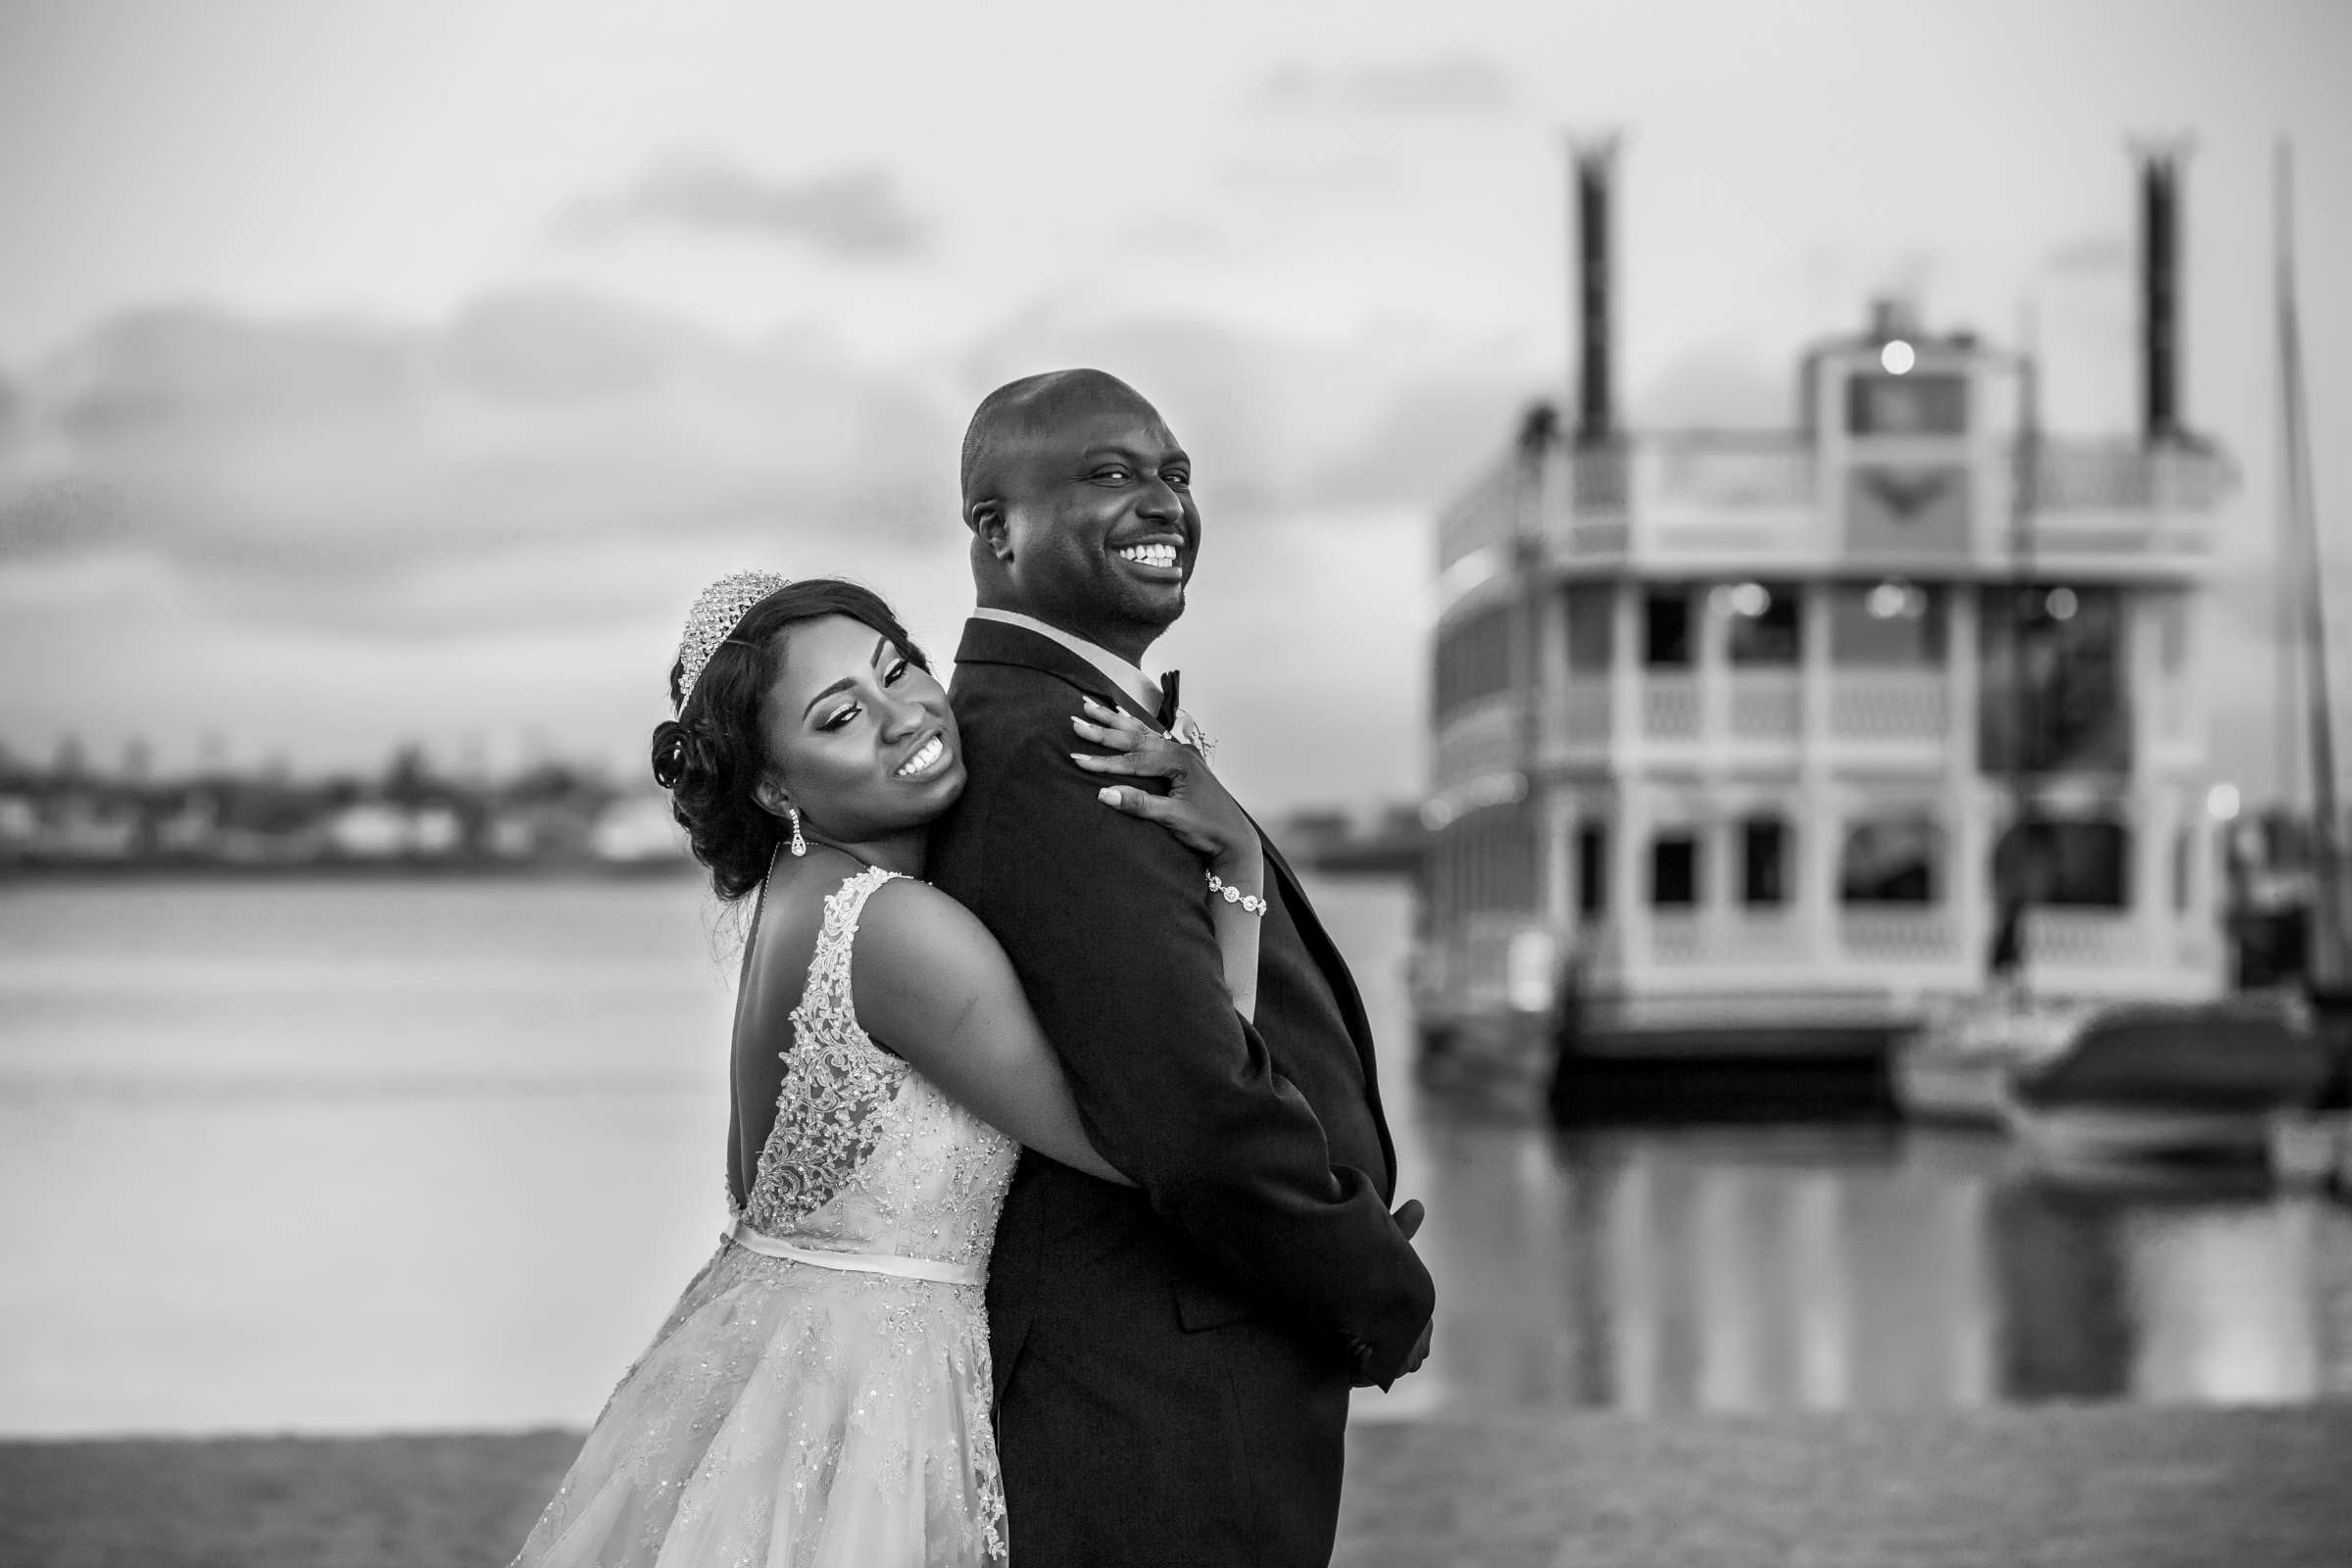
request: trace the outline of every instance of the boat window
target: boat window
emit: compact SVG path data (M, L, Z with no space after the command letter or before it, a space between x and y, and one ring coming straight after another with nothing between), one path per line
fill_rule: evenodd
M1606 828L1598 824L1584 824L1578 828L1576 836L1577 879L1577 911L1581 917L1599 917L1605 913L1606 906L1608 837Z
M2027 836L2031 851L2033 896L2036 902L2056 906L2122 908L2130 904L2131 831L2120 823L2101 821L2047 821L2034 824Z
M1937 901L1941 879L1942 834L1938 823L1924 814L1900 816L1851 823L1841 851L1839 869L1839 898L1845 904L1928 905Z
M1778 906L1787 903L1789 834L1786 822L1775 815L1748 818L1741 825L1741 902L1748 906Z
M1573 674L1606 673L1612 664L1614 588L1607 583L1572 584L1564 592L1568 670Z
M1965 433L1967 423L1967 383L1961 374L1905 373L1900 375L1867 373L1854 376L1848 383L1848 430L1854 435L1955 435Z
M1651 844L1651 904L1658 907L1690 907L1698 904L1698 847L1694 836L1688 832L1674 832L1658 835Z
M1832 584L1829 597L1831 658L1834 664L1852 667L1941 668L1946 657L1947 589L1941 584L1919 584L1897 576L1879 580Z
M1511 684L1513 606L1497 606L1442 627L1437 638L1434 697L1437 715L1442 719L1466 704L1506 691Z
M1800 660L1802 604L1795 584L1751 582L1718 586L1711 597L1726 617L1729 662L1735 666L1793 666Z
M1651 590L1643 599L1644 664L1651 667L1688 668L1693 662L1690 593L1685 588Z
M2132 736L2121 595L2113 586L2040 581L2027 586L1988 586L1983 590L1980 760L1984 772L1998 774L2016 766L2034 772L2070 771L2122 772L2130 767Z

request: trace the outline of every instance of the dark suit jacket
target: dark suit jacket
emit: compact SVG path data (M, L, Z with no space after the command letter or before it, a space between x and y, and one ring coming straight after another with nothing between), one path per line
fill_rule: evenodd
M974 619L962 639L952 693L971 782L931 842L930 879L972 910L1004 946L1044 1029L1061 1056L1090 1137L1139 1187L1108 1185L1033 1154L1023 1156L1001 1219L988 1286L1000 1443L1016 1565L1325 1563L1336 1527L1348 1393L1358 1369L1383 1383L1397 1374L1433 1308L1432 1281L1389 1215L1395 1166L1362 1005L1346 967L1288 867L1270 844L1255 1025L1244 1024L1228 1000L1200 859L1164 830L1100 804L1101 780L1071 762L1080 694L1134 710L1134 704L1083 659L1025 628Z

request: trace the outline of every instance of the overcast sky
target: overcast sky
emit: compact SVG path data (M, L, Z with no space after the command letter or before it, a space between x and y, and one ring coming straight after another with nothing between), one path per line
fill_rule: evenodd
M41 756L72 732L105 760L138 734L172 767L216 733L235 759L373 764L406 736L502 767L542 747L637 769L684 608L702 581L741 564L858 575L887 593L939 654L951 653L969 590L953 488L957 433L977 396L1013 374L1079 362L1113 369L1156 400L1196 458L1207 531L1193 612L1165 643L1237 785L1261 806L1415 794L1422 784L1429 524L1437 504L1505 440L1516 409L1565 380L1563 131L1622 127L1622 361L1637 422L1780 425L1804 342L1858 325L1873 292L1908 290L1934 324L2007 335L2025 299L2039 309L2054 423L2088 432L2132 426L2131 134L2187 131L2187 413L2237 457L2214 649L2226 774L2268 789L2276 424L2268 183L2273 137L2297 144L2306 331L2322 508L2344 528L2352 423L2352 7L2339 4L1521 4L767 6L0 3L0 742Z

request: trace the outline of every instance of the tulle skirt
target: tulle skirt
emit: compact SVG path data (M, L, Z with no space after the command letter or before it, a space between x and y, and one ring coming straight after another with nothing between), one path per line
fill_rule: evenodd
M758 1253L727 1242L690 1286L649 1350L620 1383L516 1560L516 1568L963 1568L1007 1560L1002 1482L988 1417L991 1375L982 1287L819 1267Z

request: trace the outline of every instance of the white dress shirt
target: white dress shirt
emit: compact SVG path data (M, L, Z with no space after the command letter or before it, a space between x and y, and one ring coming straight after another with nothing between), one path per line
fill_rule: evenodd
M1146 714L1157 714L1162 697L1155 681L1136 665L1091 642L1023 613L981 606L972 612L972 616L1026 628L1059 644L1092 664L1141 706Z

